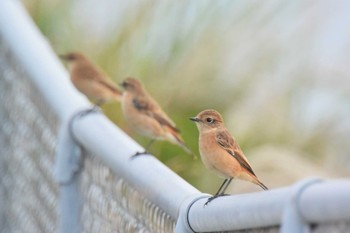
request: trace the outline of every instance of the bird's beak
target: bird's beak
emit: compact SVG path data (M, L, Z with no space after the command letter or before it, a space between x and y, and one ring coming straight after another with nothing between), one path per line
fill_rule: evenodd
M124 83L122 82L117 84L119 85L119 86L123 88L124 88Z
M201 120L199 118L195 117L190 117L189 119L195 122L200 122Z

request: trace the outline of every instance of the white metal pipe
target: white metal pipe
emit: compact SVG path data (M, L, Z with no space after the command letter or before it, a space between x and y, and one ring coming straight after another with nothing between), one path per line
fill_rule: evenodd
M306 189L315 184L324 181L318 178L311 178L309 179L303 180L297 183L291 187L291 191L289 195L289 199L285 206L282 217L282 222L280 230L281 233L293 233L297 232L302 233L310 233L310 228L309 224L304 218L301 214L300 199L301 196Z
M201 231L222 231L243 229L277 225L281 224L284 208L291 198L292 188L285 188L256 193L221 197L214 200L207 206L203 206L206 201L196 189L172 172L155 158L151 156L141 156L133 160L129 159L131 154L143 149L101 114L90 114L75 121L74 126L74 132L79 141L90 151L95 154L114 171L135 187L153 202L168 213L174 218L181 217L182 226L178 224L178 229ZM14 0L1 0L0 5L0 36L4 39L39 90L61 120L67 120L77 111L90 105L86 98L77 92L69 80L67 73L46 41L19 2ZM350 220L350 181L344 180L311 185L300 196L300 214L308 222L323 222L345 220Z
M176 219L181 202L188 196L199 192L155 158L151 156L142 156L131 161L128 157L132 154L143 149L105 117L99 114L91 114L76 121L76 135L80 142L91 151L96 154L118 174L122 174L128 182L144 193L147 197ZM0 3L0 34L5 39L11 50L24 68L28 75L62 122L70 118L78 111L85 108L90 105L86 98L79 93L72 85L69 79L66 71L45 38L43 37L38 29L19 1L7 0L2 0ZM61 177L65 174L60 173Z
M294 186L286 188L278 189L268 191L241 195L227 196L221 197L214 200L205 207L206 198L201 199L193 204L188 214L189 223L194 231L199 232L236 230L278 225L282 224L282 217L284 209L292 196ZM300 195L300 202L298 205L303 218L308 223L320 223L345 220L350 221L350 180L343 180L341 181L331 181L320 183L316 183L304 190Z
M0 3L0 38L4 40L14 56L15 60L20 63L19 67L22 67L28 76L61 122L62 123L67 123L69 119L77 110L85 108L90 105L86 98L79 94L70 82L66 71L47 41L41 34L36 26L19 1L11 0L2 0ZM76 176L74 171L76 163L71 164L74 153L73 151L75 146L71 141L70 136L67 131L66 125L62 126L60 132L59 141L57 146L56 169L56 178L60 186L59 218L59 231L67 233L69 232L74 233L80 232L80 203L81 199L79 195Z
M181 206L180 206L178 218L176 224L175 232L178 233L193 233L195 232L192 228L189 221L189 217L188 213L192 206L196 201L201 199L210 197L210 195L204 194L196 194L191 196L190 196L182 202Z
M60 188L58 212L60 217L59 222L58 232L67 233L81 233L81 228L80 220L81 214L81 199L79 189L79 175L81 170L82 158L81 148L76 145L69 130L69 121L67 120L61 124L60 131L58 137L55 160L55 176Z
M191 227L196 232L203 232L224 231L246 229L271 226L279 225L283 211L283 208L288 200L290 188L283 188L267 191L263 191L255 193L236 195L225 196L217 198L212 201L206 206L204 205L208 198L204 198L194 203L189 211L188 216Z
M149 155L142 155L132 159L130 157L138 151L143 151L144 149L111 122L107 118L101 114L90 114L81 118L77 118L73 125L73 131L80 143L86 147L90 151L95 154L117 174L123 177L128 183L132 185L154 203L159 206L172 217L176 219L178 215L178 211L182 202L188 197L195 194L199 194L199 191L185 181L153 156Z
M15 56L30 77L34 84L38 87L38 91L41 92L44 98L53 109L60 120L68 118L78 109L84 108L90 105L86 98L76 90L70 81L68 74L52 49L49 43L39 30L26 11L23 7L20 1L14 0L0 0L0 35L6 42Z
M328 182L315 184L305 190L300 197L300 213L307 222L316 223L329 222L350 221L350 180L336 180Z

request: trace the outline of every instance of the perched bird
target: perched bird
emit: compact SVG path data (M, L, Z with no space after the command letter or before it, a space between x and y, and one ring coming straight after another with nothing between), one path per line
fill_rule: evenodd
M60 58L67 61L70 73L70 77L72 82L78 90L84 94L93 101L96 106L100 106L106 102L114 100L119 101L121 100L122 92L118 88L112 81L108 79L106 75L85 56L81 53L77 52L72 52L64 55L60 55Z
M151 139L151 140L146 147L144 152L139 152L134 155L146 154L148 150L155 140L167 140L182 147L186 152L193 155L190 149L185 144L181 136L179 131L174 123L166 114L152 97L148 93L140 82L136 78L128 77L120 84L124 89L121 102L122 106L122 110L125 117L130 126L138 133Z
M259 180L253 171L248 161L240 147L236 141L225 127L222 116L215 110L208 109L201 112L195 117L189 118L196 123L199 131L199 149L202 160L207 169L211 170L219 176L225 179L217 192L214 196L209 198L205 205L206 205L212 200L220 196L225 195L224 193L233 178L236 178L249 181L260 186L263 190L269 189L261 182Z

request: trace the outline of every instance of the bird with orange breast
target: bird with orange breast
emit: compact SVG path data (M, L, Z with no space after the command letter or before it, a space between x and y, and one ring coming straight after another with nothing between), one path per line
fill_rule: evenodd
M138 152L134 155L147 154L150 147L156 140L166 140L183 148L188 153L194 156L194 155L184 142L180 134L180 132L173 121L169 118L159 105L150 95L143 86L140 81L132 77L128 77L120 84L124 89L121 103L124 116L129 125L138 133L151 139L143 152Z
M100 68L96 66L96 65L80 52L72 52L64 55L60 55L60 58L68 62L68 68L70 72L70 77L72 82L77 89L84 94L94 102L95 106L100 106L106 102L114 100L119 102L121 99L122 93L114 83L109 79L107 77Z
M199 131L199 149L202 161L207 168L215 173L220 177L225 179L217 192L214 196L209 198L205 204L206 205L211 201L216 198L223 195L233 178L236 178L251 182L259 186L265 190L269 190L257 177L239 145L226 128L222 117L216 110L208 109L201 112L195 117L189 118L196 123Z

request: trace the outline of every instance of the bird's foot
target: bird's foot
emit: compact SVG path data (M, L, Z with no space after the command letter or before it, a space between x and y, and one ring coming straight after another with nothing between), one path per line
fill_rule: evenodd
M139 156L142 155L150 155L150 154L146 149L145 151L139 152L137 152L131 156L131 159L135 159L134 158Z
M90 108L84 110L80 112L79 111L79 116L82 117L83 117L91 113L95 113L100 112L100 108L97 106L95 105Z
M204 207L208 205L211 201L217 198L222 196L226 196L230 194L218 194L220 195L215 195L211 197L210 196L204 205Z

